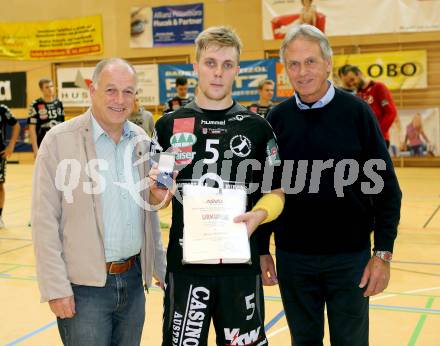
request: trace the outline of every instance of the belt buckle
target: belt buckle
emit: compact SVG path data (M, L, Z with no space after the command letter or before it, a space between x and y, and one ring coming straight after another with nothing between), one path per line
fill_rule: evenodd
M118 274L118 272L114 272L112 271L113 265L118 265L123 264L127 261L114 261L110 263L110 266L108 270L108 274L112 275L114 274Z

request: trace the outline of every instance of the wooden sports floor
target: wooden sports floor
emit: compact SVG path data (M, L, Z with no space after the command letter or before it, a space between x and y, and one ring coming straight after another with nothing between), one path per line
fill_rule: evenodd
M402 168L397 170L404 196L400 228L395 250L390 285L384 293L371 299L370 308L370 345L400 346L405 345L436 346L440 345L440 168ZM8 164L6 188L6 203L3 217L7 228L0 230L0 345L61 345L54 318L47 305L39 303L39 295L35 275L34 256L32 247L31 232L29 226L32 165L22 164L18 165ZM265 288L266 308L266 328L270 345L283 346L291 345L279 293L276 287ZM158 288L150 289L147 299L147 317L143 335L142 345L156 346L161 344L162 293ZM163 220L170 220L170 210L165 210L161 215ZM169 231L163 230L165 245ZM327 330L324 345L329 345ZM209 345L215 345L211 334Z

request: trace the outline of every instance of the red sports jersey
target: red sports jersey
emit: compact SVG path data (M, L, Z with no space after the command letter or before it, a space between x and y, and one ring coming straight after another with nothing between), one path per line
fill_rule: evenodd
M359 90L357 95L367 102L373 111L377 118L383 135L385 140L389 140L389 129L397 115L397 110L389 90L383 83L375 81L370 81L368 85L363 89Z

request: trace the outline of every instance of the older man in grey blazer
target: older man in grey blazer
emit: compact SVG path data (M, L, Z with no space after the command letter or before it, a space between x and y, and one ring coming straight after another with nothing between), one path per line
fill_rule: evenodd
M133 108L136 91L136 73L132 65L121 59L113 58L99 62L96 67L90 87L92 106L87 112L53 128L45 137L38 152L33 180L32 225L38 279L42 302L48 302L57 319L59 331L64 345L139 345L145 316L145 290L151 284L153 276L163 283L166 263L161 238L157 213L151 206L166 206L172 197L170 191L158 188L155 184L157 169L149 166L149 160L144 160L150 150L150 142L140 141L138 135L146 135L143 130L127 120Z

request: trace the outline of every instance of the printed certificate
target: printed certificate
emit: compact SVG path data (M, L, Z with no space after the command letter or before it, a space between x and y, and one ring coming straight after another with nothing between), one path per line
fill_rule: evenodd
M183 262L197 264L243 263L250 263L250 248L246 225L242 223L234 223L233 218L244 213L246 208L246 191L242 189L220 189L202 186L184 185L183 190L184 228L183 243Z

